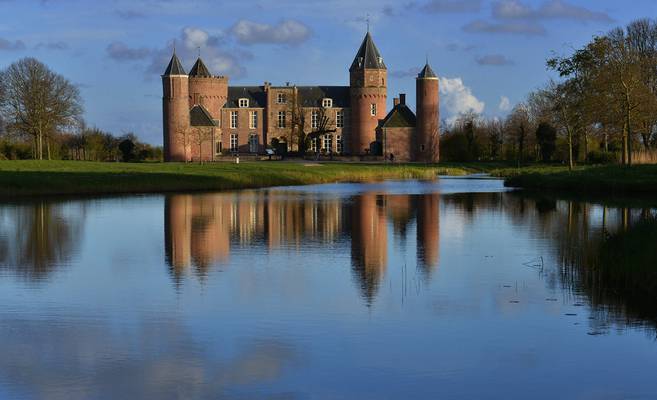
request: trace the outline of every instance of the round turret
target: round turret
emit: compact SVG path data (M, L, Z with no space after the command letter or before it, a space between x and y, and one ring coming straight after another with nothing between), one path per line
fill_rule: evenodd
M189 146L186 142L185 137L190 125L189 116L189 93L188 76L185 72L180 61L174 51L172 58L165 72L162 76L163 92L163 129L164 161L187 161L189 157Z
M416 157L418 161L431 162L439 162L439 143L440 139L439 124L439 79L427 63L419 74L416 80L416 107L417 111L416 136Z

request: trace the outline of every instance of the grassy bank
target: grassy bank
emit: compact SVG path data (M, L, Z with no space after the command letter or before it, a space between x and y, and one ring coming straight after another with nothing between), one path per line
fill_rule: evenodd
M565 167L549 167L541 166L516 169L502 169L490 171L492 174L505 177L505 186L534 190L565 191L581 194L585 193L598 194L657 194L657 165L640 165L629 167L613 165L608 166L586 166L578 167L571 172Z
M145 163L141 164L62 161L0 161L0 197L34 195L136 193L179 191L223 190L288 185L295 185L340 182L373 181L385 179L432 179L438 174L461 175L467 173L464 169L453 167L414 165L351 164L342 163L311 164L288 162L245 162L240 164L224 163L205 164L157 163Z

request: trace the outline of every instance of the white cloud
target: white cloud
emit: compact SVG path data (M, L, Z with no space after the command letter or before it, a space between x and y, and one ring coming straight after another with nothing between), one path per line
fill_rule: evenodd
M498 104L498 109L503 112L507 112L511 110L511 105L510 100L509 98L505 96L501 96L499 106Z
M595 21L610 22L614 20L606 13L595 11L582 7L571 4L563 0L547 0L537 8L533 8L519 0L502 0L493 4L493 14L496 18L511 19L567 19L581 21Z
M441 105L448 115L447 121L451 123L457 118L459 114L471 111L479 114L483 112L485 107L485 103L475 97L471 89L465 85L460 77L452 78L440 77L440 83Z
M311 31L309 27L299 21L293 20L285 20L275 25L254 22L247 20L240 20L232 27L231 32L238 42L245 45L258 44L280 44L297 45L307 40L311 35Z

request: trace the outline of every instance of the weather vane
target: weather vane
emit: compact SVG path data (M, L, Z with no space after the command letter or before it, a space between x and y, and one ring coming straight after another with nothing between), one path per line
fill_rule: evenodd
M370 28L370 19L369 12L366 17L367 32L369 32Z

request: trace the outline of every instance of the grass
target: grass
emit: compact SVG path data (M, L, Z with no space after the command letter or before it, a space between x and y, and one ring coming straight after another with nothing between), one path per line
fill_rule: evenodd
M577 167L571 172L566 167L558 166L543 166L527 167L519 169L499 169L491 171L493 175L505 177L505 186L534 190L563 191L581 194L585 193L596 194L657 194L657 165L638 165L629 167L614 165L604 166L583 166Z
M68 161L0 161L0 197L39 195L137 193L180 191L203 191L340 182L357 182L390 179L432 179L439 175L463 175L468 172L463 168L431 165L398 164L394 165L343 163L310 164L291 162L259 162L196 164L172 163L111 163Z

